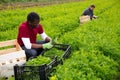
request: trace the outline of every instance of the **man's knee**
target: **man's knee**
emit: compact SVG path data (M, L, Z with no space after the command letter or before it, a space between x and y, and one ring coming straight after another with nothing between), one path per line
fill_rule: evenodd
M26 52L25 53L28 60L30 57L34 57L37 56L37 51L33 49L28 49L24 51Z
M37 56L37 51L35 50L30 50L29 53L31 56Z
M35 56L37 55L37 51L34 49L26 49L24 45L22 48L24 50L25 50L26 55Z

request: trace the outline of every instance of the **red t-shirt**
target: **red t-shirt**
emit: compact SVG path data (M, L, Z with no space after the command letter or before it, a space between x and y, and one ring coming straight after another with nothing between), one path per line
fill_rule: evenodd
M26 22L28 21L24 22L19 26L19 27L17 40L20 46L23 46L24 45L22 41L22 38L29 38L31 43L36 43L36 38L38 33L41 34L44 32L42 27L43 26L39 24L37 28L33 28L29 27L28 23Z

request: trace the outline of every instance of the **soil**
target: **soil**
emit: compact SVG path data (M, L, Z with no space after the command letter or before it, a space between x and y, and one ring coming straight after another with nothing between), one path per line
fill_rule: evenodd
M46 6L50 5L59 4L66 3L80 1L84 1L82 0L60 0L58 1L44 2L20 2L12 3L8 3L0 4L0 10L10 9L23 8L37 6Z

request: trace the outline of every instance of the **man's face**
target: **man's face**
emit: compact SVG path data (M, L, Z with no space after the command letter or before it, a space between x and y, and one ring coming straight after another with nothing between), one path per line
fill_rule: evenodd
M28 21L29 26L32 28L37 28L39 23L39 20L35 20L32 22Z
M90 7L90 8L93 12L94 8L94 7Z

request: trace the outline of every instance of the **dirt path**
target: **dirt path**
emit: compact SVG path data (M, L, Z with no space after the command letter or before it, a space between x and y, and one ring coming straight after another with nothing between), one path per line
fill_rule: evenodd
M61 1L57 1L45 2L24 2L10 3L5 3L0 5L0 10L10 9L21 8L31 7L36 6L46 6L55 4L59 4L66 3L80 1L84 1L82 0L59 0Z

